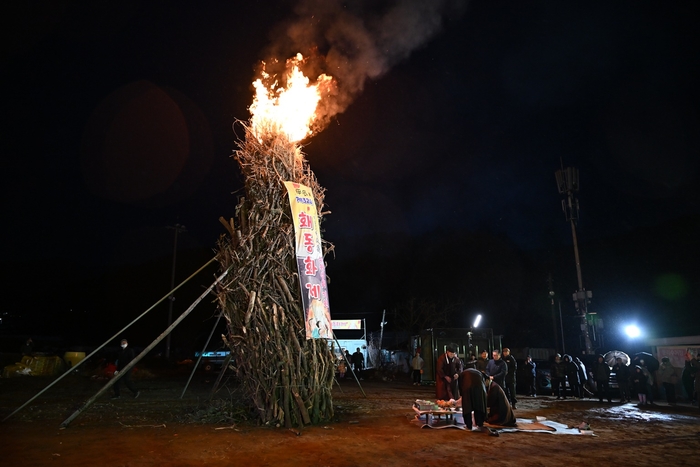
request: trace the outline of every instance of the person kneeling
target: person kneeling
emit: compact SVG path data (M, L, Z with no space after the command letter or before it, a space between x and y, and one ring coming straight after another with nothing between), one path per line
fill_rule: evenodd
M509 402L502 388L497 384L491 381L487 381L488 388L487 393L487 398L488 416L486 421L488 424L502 426L516 426L516 418Z

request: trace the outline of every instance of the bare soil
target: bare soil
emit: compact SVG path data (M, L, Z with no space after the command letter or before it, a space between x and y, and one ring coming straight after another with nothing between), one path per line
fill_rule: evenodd
M153 372L143 371L134 379L142 394L137 400L123 387L121 399L111 400L108 393L63 430L59 425L100 389L104 382L79 373L66 377L0 426L0 461L3 465L127 466L190 466L211 465L282 466L425 466L466 465L476 462L508 466L560 466L650 465L696 466L700 449L700 410L685 403L672 408L663 403L643 409L632 404L600 403L596 400L556 400L549 396L533 398L521 396L516 412L517 418L534 419L537 415L572 427L587 422L595 435L581 435L529 432L502 433L497 437L454 429L421 429L411 405L417 399L434 400L434 386L412 386L407 377L388 382L378 379L360 381L344 380L334 387L335 420L325 424L292 429L259 426L242 418L247 413L235 408L236 394L230 382L216 393L212 403L207 403L217 374L196 373L183 399L179 399L189 376L189 370ZM53 378L28 377L0 379L0 416L4 418L52 382Z

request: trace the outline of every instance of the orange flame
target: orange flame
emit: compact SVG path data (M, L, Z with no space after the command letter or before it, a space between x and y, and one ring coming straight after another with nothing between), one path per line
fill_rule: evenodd
M286 86L283 87L263 70L262 76L253 83L256 93L252 104L249 109L251 113L252 130L259 140L266 132L283 132L291 142L297 142L313 134L314 123L317 119L317 108L322 96L322 92L332 84L333 78L327 75L323 74L318 77L315 84L309 84L310 80L300 71L299 66L304 60L302 54L297 54L295 58L287 59ZM264 82L273 82L267 87Z

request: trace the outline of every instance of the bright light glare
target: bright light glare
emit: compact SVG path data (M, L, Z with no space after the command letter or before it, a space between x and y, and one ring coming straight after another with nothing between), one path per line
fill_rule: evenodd
M481 320L482 317L479 313L476 318L474 322L473 327L477 328Z
M627 325L624 330L627 336L631 338L636 338L640 336L641 332L639 328L635 325Z

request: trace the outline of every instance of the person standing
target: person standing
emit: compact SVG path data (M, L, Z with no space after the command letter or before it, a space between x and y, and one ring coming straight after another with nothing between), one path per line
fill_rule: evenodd
M652 373L648 367L643 359L639 359L639 364L646 378L647 392L647 396L646 403L650 405L654 405L654 387L655 381Z
M464 368L465 369L469 368L476 369L476 365L477 359L474 353L473 352L469 352L469 354L465 357Z
M26 341L20 348L20 353L24 356L32 356L33 352L33 341L30 336Z
M512 409L516 409L517 400L516 393L516 379L517 363L516 359L512 356L509 348L503 348L502 358L507 367L507 372L505 378L505 386L504 391L511 405Z
M501 358L501 352L498 350L492 350L492 359L488 361L486 372L489 377L489 379L497 384L503 389L505 385L505 379L507 372L507 365Z
M121 348L116 363L117 370L114 372L114 376L119 375L122 370L136 357L133 349L128 346L128 342L126 339L122 339L120 343ZM114 393L113 399L120 399L120 383L124 382L125 386L132 392L135 398L139 397L140 393L134 386L131 380L131 375L133 368L131 368L122 375L115 383L113 387Z
M437 375L436 380L436 398L439 400L445 400L456 399L454 387L458 382L459 372L456 371L456 361L458 358L455 353L456 351L456 344L450 344L446 346L445 353L439 356L437 362L436 371Z
M528 355L525 362L525 380L527 388L527 395L532 397L536 397L537 393L536 382L536 363L532 359L530 355Z
M597 387L599 402L602 402L605 397L609 402L612 402L609 388L609 381L611 369L605 361L603 355L599 355L596 363L594 367L594 377Z
M347 369L346 364L343 358L341 357L338 361L338 362L337 366L339 375L339 379L345 379L346 369Z
M632 373L631 380L632 390L637 392L639 401L638 406L640 407L645 405L647 401L646 398L647 394L646 389L647 382L641 366L636 365Z
M697 373L697 369L690 363L696 358L688 350L685 355L685 359L684 366L681 377L683 387L688 397L688 401L693 405L696 403L695 384Z
M676 368L673 366L668 357L663 357L659 368L657 372L657 377L663 388L666 395L666 400L668 404L672 406L676 405L675 385L676 379Z
M583 362L579 357L574 357L574 361L577 365L579 370L579 380L581 388L581 398L585 398L590 391L587 390L588 377L585 364Z
M578 367L572 359L570 355L564 355L564 361L565 367L566 377L569 383L569 387L571 391L574 398L581 398L581 389L580 384Z
M690 366L696 370L694 384L695 400L700 400L700 385L700 361L696 356L690 360ZM700 401L698 404L700 408Z
M364 357L362 353L360 348L357 348L356 351L352 355L351 361L353 366L353 369L359 379L362 380L361 374L364 368Z
M628 365L624 364L621 357L617 357L615 365L613 367L618 385L620 393L620 402L622 403L631 402L630 381L631 373Z
M413 358L411 361L412 377L413 381L413 385L421 385L421 381L423 370L424 365L424 361L419 353L421 353L420 349L417 349Z
M566 379L566 368L565 364L562 360L560 354L556 354L554 361L551 367L551 372L550 374L551 378L552 394L556 395L556 399L566 398L566 387L565 383ZM561 386L561 392L559 391Z
M485 349L481 351L476 363L476 369L481 372L486 376L487 375L486 370L488 363L488 351Z

